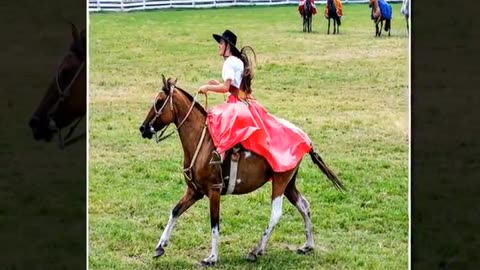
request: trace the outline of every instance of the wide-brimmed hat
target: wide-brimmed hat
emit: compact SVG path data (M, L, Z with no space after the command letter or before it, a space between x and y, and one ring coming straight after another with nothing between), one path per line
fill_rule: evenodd
M233 55L238 56L240 55L240 52L236 47L237 36L231 31L227 29L227 30L224 31L222 35L214 34L212 36L219 44L222 39L229 44L230 44L230 48Z

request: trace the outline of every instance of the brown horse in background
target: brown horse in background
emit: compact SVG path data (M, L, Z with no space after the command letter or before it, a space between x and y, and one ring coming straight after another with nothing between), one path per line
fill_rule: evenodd
M283 172L274 172L264 158L244 149L234 153L230 149L226 154L223 164L209 164L212 152L215 148L206 124L207 112L190 94L175 85L177 80L163 78L163 87L157 96L140 129L143 138L151 139L157 131L161 131L161 138L157 138L157 142L169 137L173 132L163 138L162 135L171 123L175 124L181 141L184 153L184 176L187 187L184 194L172 211L168 222L156 247L155 257L163 256L173 228L179 216L196 202L205 196L209 198L212 242L210 255L201 261L202 265L214 265L218 259L220 196L228 194L247 194L257 189L272 179L272 210L269 224L256 247L248 254L247 259L253 261L264 252L267 242L275 226L278 222L282 214L283 194L296 207L304 219L305 227L306 243L297 250L302 254L311 251L314 246L309 206L308 202L297 189L295 183L301 159L293 169ZM337 189L346 190L335 174L331 171L313 148L309 153L313 161L334 185ZM238 170L232 179L229 165L232 159L238 160Z
M388 36L390 36L391 26L391 19L384 18L382 15L378 0L369 0L369 6L371 9L371 19L374 21L376 30L375 35L376 36L380 37L381 35L382 30L383 26L383 21L385 21L385 31L388 32ZM391 10L391 6L387 3L387 4L390 8ZM380 29L378 25L378 24L380 23Z
M54 134L58 131L60 144L61 148L74 142L81 138L84 134L65 142L72 135L74 130L86 114L86 36L85 29L80 32L72 22L71 27L72 41L69 50L62 60L45 94L30 120L29 125L32 130L35 140L41 140L50 141ZM70 130L67 135L63 138L61 130L71 125ZM71 124L76 120L72 126Z
M330 32L330 21L332 18L334 23L333 34L339 34L339 28L341 24L341 22L342 10L337 8L336 4L334 0L327 0L324 13L325 18L328 20L327 34L331 33ZM338 0L338 5L340 5L340 9L341 8L341 4L340 0Z

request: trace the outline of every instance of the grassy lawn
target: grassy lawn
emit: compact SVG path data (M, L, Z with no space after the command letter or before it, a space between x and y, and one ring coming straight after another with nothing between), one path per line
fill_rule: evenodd
M316 249L310 255L297 255L294 250L304 243L303 218L285 198L282 217L267 246L266 254L253 264L244 260L245 255L256 245L270 218L270 184L246 196L222 196L219 269L407 269L408 258L408 40L399 4L393 4L392 37L374 38L374 28L367 5L345 5L340 36L326 35L326 21L321 14L313 18L313 33L302 33L300 17L295 6L234 8L195 10L173 10L127 13L90 14L89 193L89 269L195 269L197 262L208 255L210 248L210 225L207 199L199 201L179 219L163 257L156 260L152 258L155 246L168 219L170 211L183 193L185 184L181 173L183 154L177 135L157 145L154 141L142 139L138 129L161 85L161 75L178 78L178 85L192 93L210 79L220 79L222 60L217 54L217 46L211 35L229 29L237 33L239 45L251 45L257 52L256 76L254 82L254 95L272 114L289 120L305 130L326 162L339 176L349 191L344 194L337 192L307 156L302 163L297 182L299 189L310 202ZM210 94L209 106L223 102L223 96Z

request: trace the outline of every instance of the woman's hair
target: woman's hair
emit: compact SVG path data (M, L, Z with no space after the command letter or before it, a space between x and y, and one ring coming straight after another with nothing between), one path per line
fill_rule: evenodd
M252 93L251 83L254 76L252 63L250 58L248 57L247 52L247 51L251 51L252 52L254 57L255 63L256 65L256 54L252 47L248 46L244 46L240 51L240 55L233 55L239 58L243 63L244 65L244 70L242 75L242 79L240 87L242 89L248 94Z

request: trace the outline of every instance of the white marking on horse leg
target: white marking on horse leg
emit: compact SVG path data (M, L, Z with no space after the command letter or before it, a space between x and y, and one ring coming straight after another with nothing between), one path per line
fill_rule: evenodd
M272 200L272 207L271 216L268 227L264 232L260 241L258 245L254 251L252 252L255 254L259 254L263 252L266 246L266 244L271 235L272 232L274 228L278 222L282 214L283 195L277 197Z
M218 249L219 235L219 231L218 226L214 226L216 227L213 227L211 232L212 242L211 252L208 258L207 258L203 260L204 262L215 263L218 259Z
M309 204L307 200L302 196L300 195L295 205L296 207L299 211L304 219L305 227L306 242L302 248L301 249L313 248L314 244L313 236L312 231L312 224L311 219L309 213Z
M246 151L244 152L245 154L245 159L246 159L252 156L252 155L250 151Z
M164 247L168 245L168 241L171 235L172 230L176 222L177 218L178 217L173 217L173 215L171 214L167 225L164 230L160 239L157 245L157 249L159 247Z

